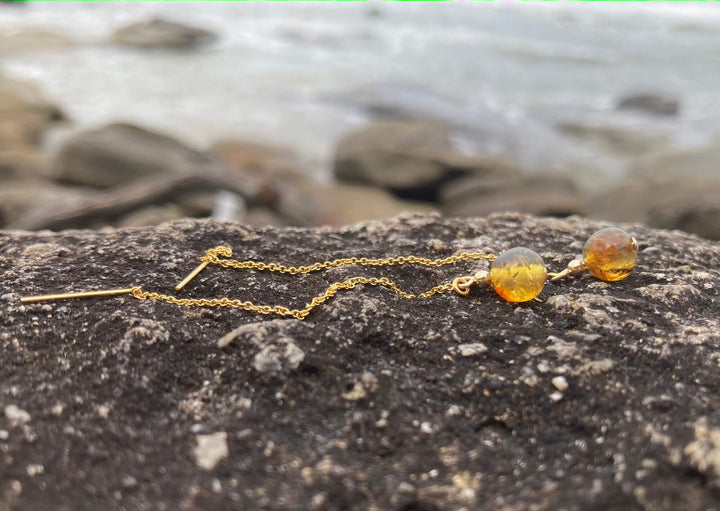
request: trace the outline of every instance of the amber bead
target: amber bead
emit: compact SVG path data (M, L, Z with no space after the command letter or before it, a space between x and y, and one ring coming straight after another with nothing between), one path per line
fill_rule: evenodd
M624 230L614 227L609 227L594 233L587 241L583 250L583 258L589 272L596 277L605 281L618 281L627 277L635 266L637 255L637 245L634 239Z
M517 247L500 254L493 263L490 270L490 282L497 293L504 299L511 302L524 302L535 298L543 289L547 275L546 269L542 258L536 253L524 247Z

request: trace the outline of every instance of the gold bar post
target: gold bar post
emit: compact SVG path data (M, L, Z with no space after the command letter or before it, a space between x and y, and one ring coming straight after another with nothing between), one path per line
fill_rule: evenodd
M202 262L199 266L194 269L186 278L175 287L175 291L180 291L184 287L204 269L211 263L208 262Z
M28 303L44 301L48 301L68 299L93 297L112 296L127 294L131 294L135 288L126 288L124 289L115 289L95 291L77 292L54 294L31 296L21 298L21 303Z

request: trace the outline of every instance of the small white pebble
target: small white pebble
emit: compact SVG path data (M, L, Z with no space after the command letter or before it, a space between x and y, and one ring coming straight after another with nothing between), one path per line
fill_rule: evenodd
M561 392L565 392L568 389L569 385L566 378L563 376L557 376L553 378L552 378L551 382L556 389Z
M134 476L127 474L123 476L121 480L121 484L126 488L132 488L136 486L137 484L137 480Z
M194 451L197 465L204 470L210 470L214 469L218 462L222 459L228 456L228 449L226 440L227 435L224 431L206 435L196 435L196 439L197 445Z
M5 440L9 438L9 432L6 430L0 430L0 440Z
M401 482L398 486L397 491L398 489L398 493L405 495L410 495L415 493L416 489L412 484L405 482Z
M487 351L487 347L482 343L471 343L467 344L458 345L458 349L462 357L466 357L475 356L483 353Z
M10 421L19 423L23 423L30 422L31 418L30 414L26 411L20 408L15 405L7 405L4 411L5 415Z
M42 474L44 471L44 466L40 464L31 464L26 467L26 471L27 473L30 477L34 477L35 475Z
M445 417L451 417L458 416L462 414L462 412L461 408L457 405L452 405L446 410L445 415Z
M431 423L429 422L423 422L420 426L420 430L424 433L429 434L433 432L433 428Z
M98 415L102 418L107 419L109 414L110 410L109 406L105 405L101 405L97 407L97 411Z
M564 394L561 392L558 391L554 392L549 396L552 401L557 402L563 399Z
M212 487L212 491L217 494L221 493L222 491L222 485L220 480L216 478L212 481L211 485Z

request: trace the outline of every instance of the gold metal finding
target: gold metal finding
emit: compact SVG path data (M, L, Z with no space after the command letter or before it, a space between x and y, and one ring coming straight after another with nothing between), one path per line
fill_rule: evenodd
M133 291L137 288L125 288L123 289L117 289L93 291L77 292L31 296L21 298L21 302L26 303L45 301L50 301L68 299L93 297L112 296L128 294L133 294Z
M548 273L548 276L552 282L558 281L567 277L574 274L583 273L587 268L585 262L581 259L574 259L568 263L568 265L566 269L558 273Z
M184 287L204 269L211 263L204 261L199 265L182 281L175 287L175 291L179 291Z

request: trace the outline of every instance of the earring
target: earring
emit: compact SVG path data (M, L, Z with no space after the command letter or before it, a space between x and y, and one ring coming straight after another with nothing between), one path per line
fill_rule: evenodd
M608 227L593 234L584 245L582 259L576 259L570 262L567 268L561 272L549 274L551 281L557 281L570 275L582 273L587 270L598 279L609 282L622 280L630 274L636 263L638 247L636 240L625 231L616 227Z

